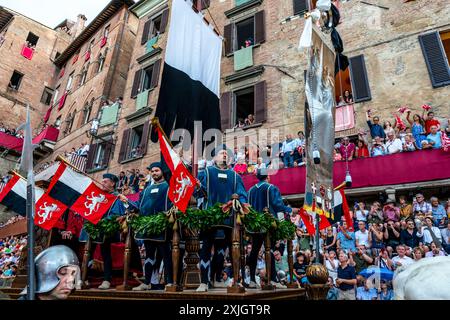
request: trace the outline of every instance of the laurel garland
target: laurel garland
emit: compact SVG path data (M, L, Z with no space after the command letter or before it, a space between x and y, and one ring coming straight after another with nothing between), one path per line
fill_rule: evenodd
M158 213L158 214L146 216L140 216L134 217L131 221L131 226L134 231L138 234L155 235L162 233L170 224L165 213Z
M86 231L92 239L99 239L103 234L107 238L112 237L116 233L120 231L120 225L116 219L121 216L116 215L112 215L100 220L96 225L90 222L85 223L84 227Z
M279 221L270 214L261 213L250 207L250 212L244 216L243 221L245 229L248 233L264 233L270 231L273 241L291 239L295 236L296 227L290 220ZM178 212L177 216L180 223L187 228L193 230L205 231L216 225L223 225L223 221L231 215L222 211L222 204L218 203L209 209L188 208L186 213ZM146 216L136 216L131 218L130 223L133 230L137 233L145 234L149 235L154 234L160 234L172 224L165 213L161 212L154 215ZM106 237L111 237L115 233L120 231L120 225L117 219L120 216L111 216L101 220L95 225L89 222L85 224L85 228L89 235L94 239L99 238L102 234Z

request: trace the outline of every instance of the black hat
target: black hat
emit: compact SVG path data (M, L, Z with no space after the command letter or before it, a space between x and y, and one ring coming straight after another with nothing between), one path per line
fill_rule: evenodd
M268 172L267 168L259 168L261 169L257 169L257 171L256 176L259 181L261 181L266 180L268 176Z
M162 169L162 164L159 162L154 162L147 167L148 170L152 170L154 167L158 167L158 168Z
M107 174L103 174L103 178L108 179L109 179L115 183L115 184L118 183L119 180L117 176L113 174L109 173L105 173Z

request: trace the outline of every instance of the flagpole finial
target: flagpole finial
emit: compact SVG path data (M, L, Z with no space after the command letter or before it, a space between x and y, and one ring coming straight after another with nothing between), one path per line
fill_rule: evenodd
M152 126L153 125L157 125L158 126L160 125L159 120L159 118L157 117L153 117L151 121Z

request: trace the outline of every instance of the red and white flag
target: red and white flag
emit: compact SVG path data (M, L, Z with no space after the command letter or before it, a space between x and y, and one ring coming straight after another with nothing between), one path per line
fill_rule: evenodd
M67 208L67 206L46 194L43 189L35 186L35 210L34 223L35 225L48 230L52 229L58 220ZM11 210L23 216L26 216L27 182L27 181L16 174L14 174L0 193L0 203L4 205Z
M196 180L188 170L178 155L173 149L162 132L161 128L157 125L155 126L158 133L158 137L160 142L160 148L163 156L168 166L172 173L172 176L169 183L169 198L178 209L184 213L188 207L190 198L195 190Z
M97 186L91 178L74 170L65 163L61 162L49 186L47 193L53 198L61 202L84 218L96 225L103 216L110 208L116 200L116 196L103 190Z
M60 202L55 199L51 198L48 194L44 193L39 199L36 203L35 211L34 224L42 228L47 230L51 230L55 226L62 215L67 209L67 206Z

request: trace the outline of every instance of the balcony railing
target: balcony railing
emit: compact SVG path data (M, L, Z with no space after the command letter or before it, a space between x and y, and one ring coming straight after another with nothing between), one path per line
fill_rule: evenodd
M450 152L446 152L441 149L434 150L422 150L411 152L405 152L389 155L367 158L360 158L349 161L349 170L352 177L352 189L356 188L371 187L394 185L450 179L450 170L448 166L450 162ZM305 191L306 167L300 167L281 169L275 174L270 177L270 182L278 187L283 195L291 195L304 194ZM334 162L333 179L335 187L345 180L346 170L346 165L345 161ZM242 176L244 184L247 190L257 182L256 176L252 174Z

